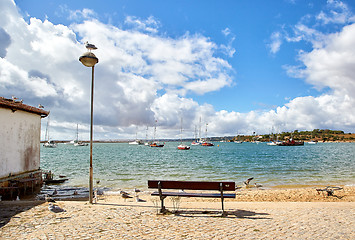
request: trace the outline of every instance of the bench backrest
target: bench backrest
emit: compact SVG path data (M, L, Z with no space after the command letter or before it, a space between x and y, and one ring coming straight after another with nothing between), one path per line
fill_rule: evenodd
M194 190L220 190L220 185L222 182L223 190L224 191L234 191L235 189L235 182L226 182L222 181L218 182L194 181L176 181L156 180L148 180L148 188L158 188L159 181L161 185L161 189L173 189Z

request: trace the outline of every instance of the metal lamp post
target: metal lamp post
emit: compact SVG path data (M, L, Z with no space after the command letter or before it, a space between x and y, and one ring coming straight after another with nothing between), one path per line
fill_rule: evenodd
M97 49L93 44L86 43L86 47L89 51L83 54L79 57L79 60L84 66L93 68L92 69L92 73L91 94L91 113L90 134L90 161L89 180L89 203L93 203L93 167L92 162L93 134L93 106L94 86L94 67L98 62L98 58L90 51Z

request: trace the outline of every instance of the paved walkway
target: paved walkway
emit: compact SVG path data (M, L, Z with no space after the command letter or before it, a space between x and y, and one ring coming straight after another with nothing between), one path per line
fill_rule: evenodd
M67 212L54 214L48 211L48 203L43 203L29 207L21 206L27 211L21 211L21 207L11 204L7 205L0 202L0 239L355 239L355 202L349 202L334 203L328 202L267 202L263 203L257 202L226 202L226 208L229 212L229 216L224 218L219 217L219 212L215 211L220 208L220 202L181 202L180 215L156 215L156 210L151 202L140 203L128 202L102 202L92 205L85 202L71 202L59 202L58 205L64 208ZM15 215L16 210L20 212ZM214 208L214 212L209 211Z

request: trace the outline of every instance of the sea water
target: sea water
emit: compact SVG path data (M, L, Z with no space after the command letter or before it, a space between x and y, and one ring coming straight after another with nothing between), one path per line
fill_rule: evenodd
M355 185L355 143L320 143L312 145L306 143L302 146L269 146L265 143L219 143L215 142L213 147L197 146L191 146L191 150L178 150L177 146L181 143L175 142L167 142L163 148L154 148L142 145L130 145L126 143L93 143L93 165L94 187L107 187L113 189L147 188L147 180L181 180L218 181L222 180L235 181L240 187L247 178L254 177L253 183L257 183L266 187L304 185ZM41 169L50 170L54 173L55 179L59 175L65 175L69 180L62 186L83 187L88 187L89 181L89 172L90 150L89 146L78 147L71 145L59 144L57 148L47 148L41 147Z

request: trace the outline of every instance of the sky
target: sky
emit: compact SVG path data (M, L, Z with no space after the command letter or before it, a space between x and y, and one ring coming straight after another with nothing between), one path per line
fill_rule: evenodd
M157 126L156 138L179 138L182 130L182 136L192 138L201 128L201 136L214 136L234 136L238 134L264 134L298 130L329 129L355 133L355 1L324 0L314 1L303 0L247 1L237 0L216 1L208 0L182 1L112 0L103 1L81 0L0 0L0 96L8 98L14 96L33 106L43 105L50 113L50 117L42 120L41 138L44 139L48 119L50 139L69 140L75 138L78 124L80 139L89 139L90 112L91 70L79 63L79 57L86 52L85 41L94 44L98 49L93 51L99 60L95 68L94 101L94 140L107 140L143 138L153 138L153 126Z

